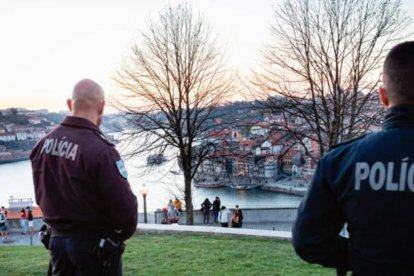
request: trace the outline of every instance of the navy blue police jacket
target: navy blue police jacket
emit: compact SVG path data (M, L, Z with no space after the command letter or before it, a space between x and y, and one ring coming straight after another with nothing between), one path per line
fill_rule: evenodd
M386 114L382 130L337 146L320 159L315 173L307 194L300 205L293 229L293 245L298 255L306 261L326 266L352 270L355 275L414 275L414 109L414 105L401 105L389 109ZM349 239L338 236L346 222L349 235Z
M137 223L137 200L127 180L127 173L120 157L113 144L106 140L96 125L83 118L68 116L60 125L44 137L33 149L30 157L32 166L36 202L42 210L44 220L52 227L52 236L80 236L84 237L105 235L110 236L115 235L121 239L127 239L135 232Z

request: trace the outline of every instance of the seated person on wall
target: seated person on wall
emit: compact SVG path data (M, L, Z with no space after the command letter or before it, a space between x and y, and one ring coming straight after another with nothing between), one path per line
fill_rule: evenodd
M300 206L293 230L293 245L298 255L308 262L336 268L343 275L349 270L353 271L353 275L414 275L414 216L410 213L414 206L414 41L397 44L388 54L383 65L383 86L379 88L379 97L386 111L382 130L338 145L320 159L308 192ZM338 236L346 222L350 239Z
M174 206L173 208L170 208L172 209L168 211L168 218L171 224L172 223L178 223L179 217L180 217L180 213L178 211Z
M163 207L165 208L162 208L162 211L161 224L168 224L168 212L167 208Z

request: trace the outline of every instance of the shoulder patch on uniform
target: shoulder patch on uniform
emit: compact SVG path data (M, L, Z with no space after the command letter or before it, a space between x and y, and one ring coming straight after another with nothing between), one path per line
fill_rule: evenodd
M367 136L367 134L360 136L344 142L340 143L337 144L331 147L331 149L332 149L345 145L352 143L363 138Z
M124 161L122 160L118 160L117 162L116 160L116 165L118 169L118 171L123 178L127 179L128 175L128 173L125 167Z

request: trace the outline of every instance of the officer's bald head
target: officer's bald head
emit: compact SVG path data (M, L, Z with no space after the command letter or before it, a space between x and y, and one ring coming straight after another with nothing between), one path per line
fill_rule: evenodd
M105 103L104 98L104 92L102 88L99 84L92 80L88 79L83 79L74 86L71 99L67 101L69 108L72 112L73 116L81 117L89 120L98 125L100 125L103 113L103 108Z
M383 69L383 79L386 97L391 106L399 104L414 104L414 41L408 41L400 44L392 48L386 57Z

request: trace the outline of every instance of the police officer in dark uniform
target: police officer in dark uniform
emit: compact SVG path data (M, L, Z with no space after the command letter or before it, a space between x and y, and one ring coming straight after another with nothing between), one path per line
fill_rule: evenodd
M414 42L407 42L395 46L386 57L383 70L383 86L379 90L380 99L387 111L382 131L336 146L320 160L308 192L300 206L293 231L293 245L298 255L308 262L321 264L330 267L337 267L341 271L352 270L354 275L414 275L414 203ZM349 239L338 236L345 222L347 225Z
M121 159L113 144L106 140L99 129L103 114L105 102L103 89L94 81L86 79L77 83L73 91L72 98L67 100L67 104L73 115L65 118L61 125L45 136L34 148L30 157L32 164L36 201L43 213L44 219L51 227L51 237L49 245L53 275L104 275L102 261L98 256L98 245L103 246L108 239L112 245L116 245L132 236L135 231L137 223L137 200L131 189L127 179L127 172ZM122 269L120 265L117 274L122 274Z

